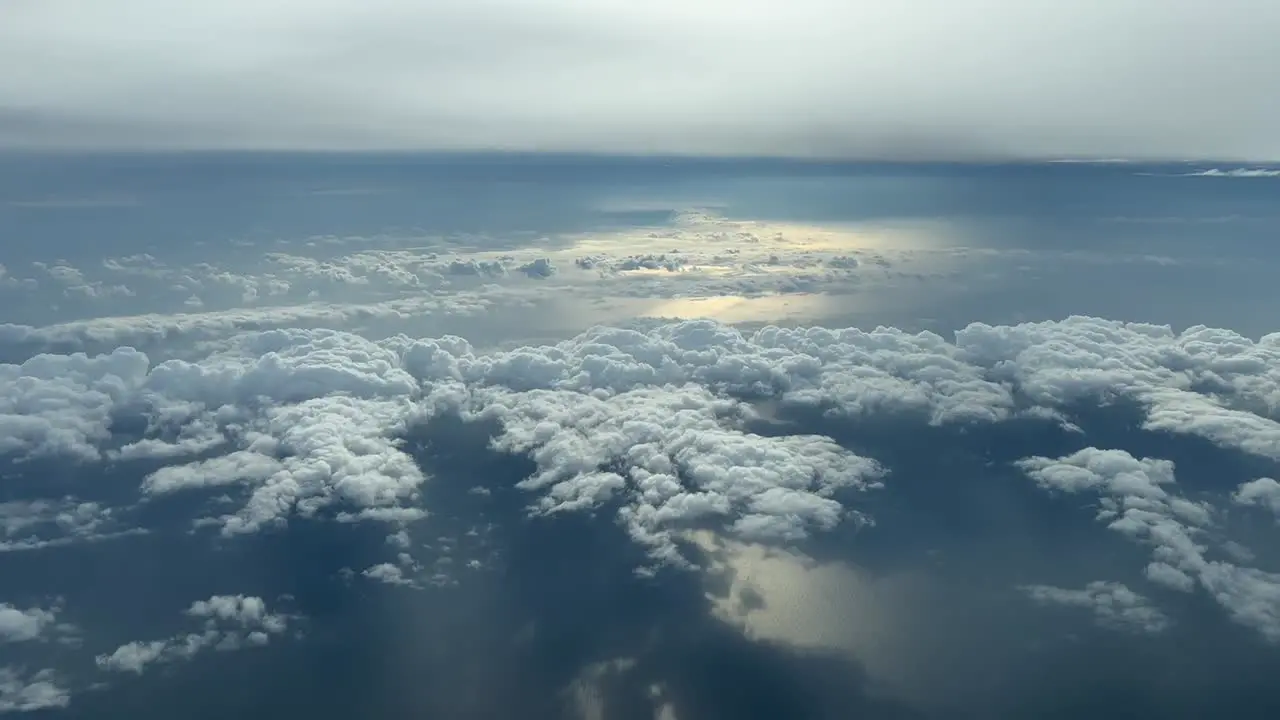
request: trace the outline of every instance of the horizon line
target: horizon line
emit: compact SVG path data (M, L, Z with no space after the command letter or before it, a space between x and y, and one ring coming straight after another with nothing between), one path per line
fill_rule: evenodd
M644 162L649 163L711 163L734 164L767 163L802 166L879 165L1076 165L1103 166L1154 165L1247 165L1257 167L1280 167L1280 159L1265 160L1222 157L1096 156L1002 156L998 155L965 157L927 156L837 156L647 152L625 152L495 149L458 149L242 148L185 148L119 147L81 148L58 146L42 147L0 146L0 159L12 157L108 158L113 157L288 157L322 159L327 158L383 158L441 160L519 160Z

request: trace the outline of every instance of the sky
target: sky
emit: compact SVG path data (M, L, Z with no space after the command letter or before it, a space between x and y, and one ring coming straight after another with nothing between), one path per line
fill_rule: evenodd
M160 0L0 0L0 714L36 718L529 718L533 720L917 720L1280 717L1280 286L1278 4L1245 0L1010 0L651 2L544 0L235 0L178 7Z
M861 0L661 0L639 3L616 0L244 0L176 6L161 0L7 0L0 4L0 146L19 149L118 149L501 150L916 159L1033 158L1142 158L1280 161L1273 120L1280 114L1279 51L1273 37L1280 6L1252 0L1079 0L924 0L908 3Z

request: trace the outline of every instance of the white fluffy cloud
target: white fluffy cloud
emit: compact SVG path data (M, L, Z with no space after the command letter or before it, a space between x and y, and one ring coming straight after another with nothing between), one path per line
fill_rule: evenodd
M1130 632L1159 633L1169 628L1170 620L1162 611L1150 604L1149 599L1131 590L1122 583L1098 581L1089 583L1084 589L1077 590L1041 585L1027 586L1023 589L1031 599L1042 604L1087 608L1092 611L1098 623L1102 626Z
M499 418L505 431L494 441L497 449L527 454L539 465L536 473L519 484L522 489L542 493L534 507L548 513L594 509L615 498L624 504L619 514L636 540L650 546L657 557L677 560L670 530L707 522L748 540L795 541L812 529L830 530L851 514L833 495L842 488L863 489L883 472L876 462L854 455L825 437L799 435L764 437L735 427L749 411L739 403L719 398L699 386L636 389L604 396L567 391L492 392L477 395L481 415Z
M0 140L10 146L357 148L467 148L872 156L1210 156L1260 159L1280 157L1270 126L1278 108L1266 69L1280 65L1269 31L1280 22L1275 5L1247 0L1167 0L1156 9L1146 0L1058 3L1005 0L923 0L905 5L863 0L601 2L484 0L413 3L406 0L229 1L190 8L177 19L160 0L121 0L109 11L88 0L7 3L0 38ZM1196 47L1248 48L1248 52L1196 53Z
M849 514L833 496L839 487L860 487L881 474L874 462L851 455L821 437L758 437L741 429L755 397L849 414L906 413L936 424L999 421L1020 416L1051 417L1074 402L1127 397L1147 407L1147 429L1201 435L1223 446L1280 458L1280 334L1252 340L1224 330L1196 327L1177 334L1168 328L1073 316L1065 321L995 327L975 323L953 337L894 329L765 328L749 334L708 320L661 324L644 331L600 327L554 345L480 351L459 337L372 339L332 330L275 330L237 335L203 357L157 363L128 348L103 357L43 356L8 370L13 423L28 428L19 449L28 454L65 452L81 458L97 457L116 408L144 409L178 441L145 438L113 453L113 457L174 457L226 445L226 454L161 468L145 478L141 489L151 496L199 487L242 484L249 492L242 508L218 520L226 533L245 532L330 508L346 519L413 520L423 474L396 441L412 423L444 410L494 418L503 423L497 446L534 457L539 472L523 484L539 512L593 508L616 500L632 533L660 553L672 553L666 531L683 523L713 522L750 538L795 539L811 529L830 527ZM1122 498L1194 528L1210 522L1206 508L1169 493L1171 466L1103 454L1037 470L1040 482ZM1159 558L1149 573L1173 585L1186 585L1189 569Z
M286 615L270 613L262 599L254 596L227 595L194 602L185 612L188 617L203 621L203 630L154 641L134 641L118 647L111 653L97 656L96 661L99 668L110 671L142 673L148 665L190 659L202 651L211 648L220 652L267 645L272 636L281 635L287 630L290 618Z
M379 563L364 570L361 574L365 577L385 584L412 587L416 587L416 583L412 580L405 577L403 570L397 565L390 563Z
M1280 482L1270 478L1261 478L1242 484L1232 496L1233 500L1238 504L1243 505L1264 507L1280 518Z
M38 355L20 365L0 364L0 454L30 457L48 454L91 460L99 456L98 446L110 437L111 415L117 403L131 395L146 376L148 362L146 357L130 348L122 348L112 353L91 358L84 355Z
M760 547L790 546L842 523L863 521L858 494L893 482L893 469L822 436L799 433L772 414L776 406L823 410L831 415L960 426L1033 418L1065 423L1074 404L1127 399L1141 408L1148 431L1197 435L1225 448L1273 460L1280 457L1280 334L1253 339L1215 328L1172 329L1075 316L1062 321L1008 326L971 325L950 337L895 329L766 328L749 332L712 321L655 322L644 330L598 327L558 343L482 349L457 336L372 338L337 330L289 328L247 332L203 344L182 358L157 362L128 347L101 356L47 355L0 368L0 418L23 431L3 447L12 458L55 457L146 467L136 477L143 500L208 489L224 495L219 517L199 518L231 538L305 517L387 523L392 562L375 563L358 572L364 580L414 588L454 582L445 568L410 557L412 524L426 516L422 489L430 481L403 442L420 423L442 413L494 422L493 449L529 457L535 470L517 484L531 514L609 513L658 564L690 566L682 550L693 530ZM1235 622L1280 643L1280 576L1259 569L1220 532L1226 514L1180 490L1172 461L1089 447L1063 457L1027 457L1017 466L1047 492L1096 497L1099 521L1150 550L1144 577L1163 591L1206 594ZM293 623L255 597L217 596L189 606L190 632L127 643L96 657L103 670L140 673L155 664L185 660L205 651L262 645ZM0 548L12 550L102 539L130 531L124 509L65 497L0 503ZM1160 632L1172 622L1144 596L1118 583L1098 582L1079 589L1040 585L1023 588L1037 602L1086 608L1105 626L1143 632ZM52 676L14 672L0 677L0 707L65 698ZM48 637L54 611L0 605L0 639L17 641ZM1277 483L1264 477L1240 486L1230 500L1276 509ZM130 419L127 443L113 435L119 419Z
M1065 493L1092 493L1100 496L1098 518L1112 529L1152 548L1153 562L1147 567L1147 579L1186 592L1195 581L1239 623L1254 629L1271 642L1280 642L1280 575L1207 558L1206 529L1213 523L1208 509L1176 494L1173 463L1165 460L1136 458L1124 451L1089 448L1061 458L1030 457L1019 462L1020 468L1042 488Z
M1089 317L1073 317L1063 321L995 327L976 323L957 333L956 341L966 360L989 368L994 376L1012 382L1034 402L1053 406L1080 400L1096 401L1123 396L1147 406L1146 429L1198 435L1221 445L1275 459L1280 457L1280 423L1273 418L1280 412L1280 334L1270 334L1255 341L1228 330L1196 326L1177 334L1165 326L1113 322Z

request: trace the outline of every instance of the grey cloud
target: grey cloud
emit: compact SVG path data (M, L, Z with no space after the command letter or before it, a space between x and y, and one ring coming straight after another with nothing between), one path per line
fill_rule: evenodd
M555 273L556 269L549 259L545 258L539 258L517 267L519 271L524 273L532 278L542 278L549 277Z
M1232 498L1237 504L1251 506L1259 506L1268 509L1280 519L1280 482L1270 478L1261 478L1241 485L1233 495Z
M6 603L0 603L0 643L7 642L21 642L34 640L40 638L44 632L52 626L56 618L55 612L39 608L31 608L23 610Z
M35 290L38 286L38 281L33 278L15 277L6 266L0 263L0 290Z
M450 274L468 276L502 276L506 274L506 268L498 261L484 261L455 259L449 262L447 269Z
M1150 600L1120 583L1099 581L1089 583L1082 591L1042 585L1027 586L1022 589L1037 603L1087 608L1092 611L1098 623L1106 627L1132 632L1161 633L1169 627L1170 621L1162 611L1150 604Z
M1278 108L1271 69L1280 64L1269 30L1280 22L1280 9L1248 0L1169 0L1156 9L1143 0L1062 4L1005 0L929 0L905 5L827 0L623 4L583 5L566 0L411 3L401 0L252 3L243 0L189 8L178 21L159 0L129 0L107 11L86 0L7 4L0 42L0 143L22 147L381 148L476 149L924 157L1029 156L1280 158L1271 127ZM1199 47L1238 47L1233 53L1199 53Z
M56 674L48 668L28 675L20 669L4 666L0 671L0 712L27 712L45 709L66 707L70 701L70 692L60 685Z
M87 319L37 327L19 323L0 323L0 341L42 349L68 346L79 347L94 343L110 344L154 342L181 338L195 340L224 337L240 332L262 329L334 324L341 325L364 319L390 318L401 319L428 314L467 316L486 311L504 298L503 293L491 291L482 294L464 292L403 298L381 302L344 304L316 302L294 305L169 314L160 313ZM519 297L506 297L513 305L519 302Z
M13 500L0 503L0 553L33 551L42 549L105 541L147 533L145 529L130 526L123 518L128 509L107 506L101 502L80 500L69 496L58 499Z
M1191 592L1195 586L1195 580L1187 573L1167 563L1159 561L1154 561L1147 565L1144 572L1147 579L1154 583L1183 592Z

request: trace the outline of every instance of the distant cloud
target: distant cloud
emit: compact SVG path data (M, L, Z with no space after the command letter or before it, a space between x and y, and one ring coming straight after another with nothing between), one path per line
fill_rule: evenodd
M215 596L192 604L185 613L188 617L204 620L202 631L175 636L164 640L131 642L117 648L111 653L97 656L96 663L103 670L140 674L151 664L188 660L206 649L224 651L267 645L272 636L283 634L288 627L289 616L269 613L260 597L238 595L233 596Z
M55 622L55 614L51 611L38 608L33 608L22 610L5 603L0 603L0 643L30 641L39 638Z
M1215 169L1211 169L1193 173L1189 173L1188 176L1203 177L1246 178L1280 178L1280 169L1244 168L1236 168L1227 170Z
M539 278L549 277L555 273L556 269L549 259L545 258L539 258L522 265L517 269L530 277Z
M1170 621L1164 613L1152 605L1146 597L1134 592L1120 582L1090 582L1082 591L1042 585L1025 586L1022 590L1033 600L1042 604L1085 608L1092 611L1100 625L1124 631L1148 633L1161 633L1169 627Z
M58 500L41 499L29 500L16 500L0 503L0 553L30 551L82 543L91 543L146 533L145 529L128 527L119 520L119 509L105 506L98 502L80 501L72 497L65 497Z
M1275 5L1247 0L1167 0L1157 13L1146 0L1060 4L1003 0L925 0L908 4L830 0L609 3L586 5L568 0L476 0L423 3L396 0L258 3L239 0L191 7L180 22L165 21L167 6L156 0L121 0L110 13L88 0L7 3L0 38L0 141L9 147L314 148L492 149L887 157L1028 157L1059 158L1208 157L1249 160L1280 158L1272 128L1278 105L1267 69L1280 65L1269 30L1280 22ZM1185 51L1202 46L1248 48L1249 52L1204 54Z
M1042 488L1075 494L1085 492L1101 495L1097 518L1111 529L1151 548L1153 561L1146 571L1149 580L1186 592L1193 579L1238 622L1255 630L1270 642L1280 642L1280 575L1207 558L1207 530L1213 522L1207 508L1175 494L1174 464L1170 461L1135 457L1124 451L1088 448L1060 458L1031 457L1018 462L1019 467Z
M365 577L385 584L409 587L416 587L416 583L412 580L405 577L402 569L398 566L391 563L379 563L364 570L361 574Z
M59 684L56 673L49 668L27 675L22 670L11 667L2 667L0 671L0 713L11 712L27 712L45 709L66 707L70 701L70 692Z

